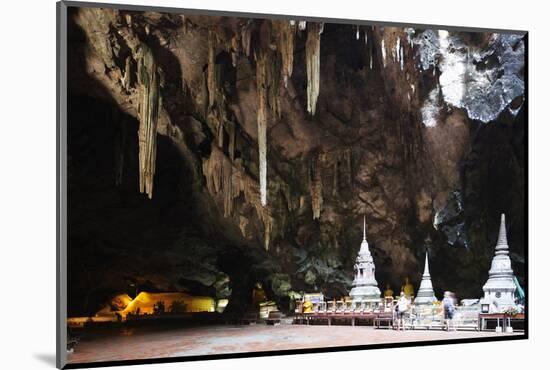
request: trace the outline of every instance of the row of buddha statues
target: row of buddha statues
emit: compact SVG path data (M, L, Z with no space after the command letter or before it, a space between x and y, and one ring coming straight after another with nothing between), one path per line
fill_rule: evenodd
M408 299L411 300L414 298L414 286L411 282L409 278L410 277L406 277L404 282L401 287L399 294L396 295L388 282L388 284L386 284L386 288L383 293L385 299L386 298L398 298L400 294L400 292L403 292Z

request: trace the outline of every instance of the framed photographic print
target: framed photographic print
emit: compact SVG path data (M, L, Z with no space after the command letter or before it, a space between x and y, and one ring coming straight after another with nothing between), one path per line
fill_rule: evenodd
M58 368L68 368L437 344L525 339L528 335L527 152L527 32L286 15L244 13L61 1L58 5Z

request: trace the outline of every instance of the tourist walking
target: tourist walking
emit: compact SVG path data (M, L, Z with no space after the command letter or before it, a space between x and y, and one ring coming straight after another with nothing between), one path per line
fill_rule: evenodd
M456 328L454 325L453 319L455 311L455 302L453 298L452 293L448 291L444 292L444 297L442 302L443 306L445 323L445 328L448 332L450 329L450 325L453 324L453 328L456 332Z

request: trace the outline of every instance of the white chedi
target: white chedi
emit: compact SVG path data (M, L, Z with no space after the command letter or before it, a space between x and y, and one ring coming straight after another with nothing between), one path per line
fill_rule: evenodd
M498 311L503 312L507 310L516 308L515 297L516 286L514 280L514 274L511 265L511 261L509 255L509 248L507 240L505 220L505 215L502 214L498 239L495 251L495 255L492 261L488 279L483 287L484 295L480 302L483 305L495 305Z
M424 274L422 274L422 279L420 283L420 287L418 288L418 292L414 300L414 304L420 305L427 304L431 304L438 300L435 296L434 289L432 283L432 279L430 275L430 269L428 265L428 252L426 252L426 260L424 263Z
M417 305L421 305L434 304L432 303L438 300L435 296L429 270L428 259L428 254L426 251L424 271L418 292L414 302Z
M373 258L370 252L368 243L366 239L366 222L364 217L363 238L354 268L355 276L350 294L352 301L376 302L380 301L381 292L375 278L375 267Z

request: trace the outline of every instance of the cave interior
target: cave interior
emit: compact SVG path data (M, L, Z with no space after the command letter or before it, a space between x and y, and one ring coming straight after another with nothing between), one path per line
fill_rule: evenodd
M363 216L381 290L388 284L397 291L407 276L417 288L422 275L425 251L429 253L432 280L437 297L445 290L455 291L459 298L480 298L494 252L501 213L505 213L513 269L521 284L525 284L526 218L526 136L524 78L524 36L505 33L450 31L308 21L191 15L98 8L69 8L68 41L67 183L68 195L68 316L92 315L115 294L174 291L229 300L227 310L246 311L252 303L252 288L260 282L268 299L275 301L282 311L292 310L292 299L303 292L323 292L328 299L347 295L353 279L353 266L362 238Z

